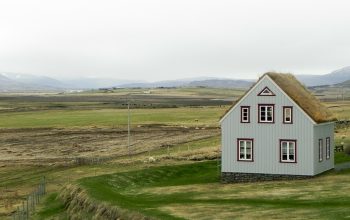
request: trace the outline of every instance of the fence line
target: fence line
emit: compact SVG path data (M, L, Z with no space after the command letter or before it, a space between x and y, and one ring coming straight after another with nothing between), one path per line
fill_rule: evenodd
M18 206L16 210L13 215L13 220L29 220L30 214L34 213L36 205L38 205L42 198L46 193L46 181L45 177L43 177L40 182L36 189L31 193L27 195L24 201L22 201L22 205Z

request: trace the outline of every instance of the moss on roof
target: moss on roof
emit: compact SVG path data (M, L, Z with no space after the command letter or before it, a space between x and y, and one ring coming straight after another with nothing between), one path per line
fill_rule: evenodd
M305 113L309 115L316 123L321 123L326 122L335 121L336 119L328 109L303 85L297 80L293 74L286 73L266 72L258 81L258 82L266 75L268 75L287 95L297 104L303 109ZM238 99L224 115L226 115L246 94L246 93L239 99ZM246 92L248 92L257 84L255 84Z
M316 123L320 123L332 121L337 120L328 109L328 108L321 103L319 99L318 99L303 85L298 81L294 75L290 74L278 73L273 72L269 72L264 74L269 76L277 85L307 113Z

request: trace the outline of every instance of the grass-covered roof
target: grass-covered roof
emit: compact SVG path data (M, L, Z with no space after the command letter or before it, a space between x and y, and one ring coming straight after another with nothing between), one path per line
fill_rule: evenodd
M305 113L309 115L316 123L320 123L332 121L337 120L328 109L328 108L321 103L308 89L297 80L293 74L286 73L266 72L259 80L259 81L266 75L268 75L287 95L297 104L303 109ZM240 99L236 101L233 105L225 114L227 114L229 110L233 108L245 95L245 93ZM255 86L253 84L252 88Z
M335 118L326 106L325 106L303 85L299 82L293 74L287 74L281 73L269 72L265 74L267 75L297 104L317 123L321 123L335 120Z

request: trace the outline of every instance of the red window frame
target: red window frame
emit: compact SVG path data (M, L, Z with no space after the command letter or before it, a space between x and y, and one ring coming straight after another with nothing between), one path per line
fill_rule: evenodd
M239 122L244 123L250 123L250 106L241 106L241 121ZM243 113L244 109L247 109L247 120L244 120L244 115Z
M244 162L254 162L254 139L252 138L237 138L237 161ZM240 159L240 141L250 141L251 143L251 159Z
M280 160L279 158L280 163L297 163L297 140L295 139L280 139L279 142L279 154ZM282 155L283 157L282 153L283 153L282 147L282 143L285 142L293 142L294 144L294 160L283 160ZM289 145L288 143L288 147L287 151L289 155Z
M258 123L264 123L271 124L275 123L275 104L258 104ZM261 107L272 107L272 121L261 121Z
M283 124L293 124L293 106L283 106ZM290 119L291 119L290 121L286 121L286 114L285 116L286 112L285 113L286 109L290 109L291 113L290 114Z

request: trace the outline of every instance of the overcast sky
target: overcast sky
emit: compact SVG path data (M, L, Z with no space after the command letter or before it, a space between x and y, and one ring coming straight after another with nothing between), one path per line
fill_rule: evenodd
M84 0L37 1L31 0L5 0L0 2L0 72L10 72L27 73L57 77L97 76L124 79L160 80L204 76L239 78L254 78L269 70L289 72L297 74L326 74L333 70L350 65L350 1L331 0L327 1L296 0L290 1L258 0L254 1L244 0L210 0L118 0L110 1L98 0L94 1Z

